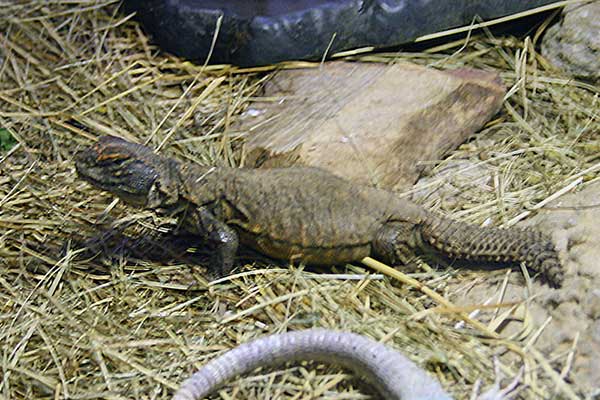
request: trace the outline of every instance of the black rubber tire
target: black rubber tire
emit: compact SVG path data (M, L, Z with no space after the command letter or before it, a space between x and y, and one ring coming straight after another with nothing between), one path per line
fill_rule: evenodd
M212 42L218 17L223 16L216 44L209 63L229 63L243 66L264 65L286 60L312 60L321 58L335 35L328 54L364 46L385 47L407 43L420 36L471 23L475 16L488 20L555 2L555 0L311 0L124 0L127 12L136 11L138 20L161 48L176 55L199 62L205 62Z

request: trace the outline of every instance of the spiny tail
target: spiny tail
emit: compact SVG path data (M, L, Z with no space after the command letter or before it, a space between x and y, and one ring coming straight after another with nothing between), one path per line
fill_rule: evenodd
M452 258L480 261L497 262L525 262L526 266L532 270L541 273L551 286L560 287L563 280L563 269L554 245L548 236L538 231L532 229L481 227L457 221L435 214L428 214L424 221L420 226L420 235L423 243L432 247L443 254Z

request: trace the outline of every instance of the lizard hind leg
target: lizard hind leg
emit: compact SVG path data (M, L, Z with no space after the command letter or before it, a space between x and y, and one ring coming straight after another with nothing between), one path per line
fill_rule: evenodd
M413 223L397 221L385 223L377 232L375 238L372 244L375 255L382 258L386 262L392 265L396 265L400 264L407 265L414 263L414 259L416 255L415 251L421 247L419 243L419 237L416 230L417 226Z

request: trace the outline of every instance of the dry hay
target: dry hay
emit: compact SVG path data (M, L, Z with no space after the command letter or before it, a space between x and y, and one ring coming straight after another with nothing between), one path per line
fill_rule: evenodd
M193 254L186 239L169 236L170 221L111 202L111 198L75 178L72 157L76 150L101 134L113 134L163 147L162 152L202 164L243 165L243 134L229 128L259 94L261 80L268 78L268 68L246 69L195 65L158 52L129 17L117 13L117 1L11 1L0 9L0 128L18 143L0 154L0 337L1 361L0 398L167 398L181 381L206 361L241 342L270 333L318 326L349 330L379 339L404 352L442 382L458 398L467 398L478 379L487 387L495 379L494 358L504 376L515 377L524 366L522 398L550 398L554 392L573 399L578 390L567 383L572 352L542 355L535 347L536 336L542 328L529 321L526 304L502 304L501 293L506 279L519 280L517 272L459 272L451 268L433 269L424 265L409 275L374 272L361 264L324 271L307 270L242 256L237 275L207 285L202 273L207 258L201 247ZM599 179L598 88L560 75L533 48L540 32L531 32L534 39L496 38L484 31L468 38L420 53L363 55L362 61L410 60L444 69L465 65L498 71L511 90L497 119L443 162L434 162L434 174L467 159L488 169L493 184L475 184L455 173L419 186L451 185L460 194L454 202L426 195L421 201L471 222L505 223L559 191ZM369 395L356 381L336 368L296 365L281 371L262 371L228 386L216 398L270 399L289 398L361 399ZM498 293L490 293L491 304L457 309L450 304L452 283L467 285L484 280L497 282ZM510 337L494 332L507 319L522 320L522 331ZM414 288L424 284L443 296ZM476 317L466 315L476 309L482 309Z

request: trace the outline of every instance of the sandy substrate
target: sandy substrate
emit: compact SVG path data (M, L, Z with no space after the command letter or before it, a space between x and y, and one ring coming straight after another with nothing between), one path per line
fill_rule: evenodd
M481 280L474 284L463 282L452 285L455 295L451 297L458 305L491 302L516 302L522 304L514 313L514 318L506 321L498 331L507 338L521 335L527 329L536 330L527 343L548 355L549 359L564 362L559 374L585 394L587 399L600 395L600 369L597 364L600 351L600 225L600 183L594 183L575 193L569 194L549 204L533 217L525 221L521 226L533 227L551 233L562 258L566 270L564 286L555 290L535 279L524 281L520 271L512 271L503 292L497 289L500 284L497 279Z
M530 223L552 233L559 249L563 252L566 274L566 280L562 289L547 291L538 288L540 296L532 300L531 311L536 321L545 321L550 318L549 322L537 341L541 348L555 354L564 353L576 345L576 356L573 363L572 380L589 395L596 396L600 395L600 372L598 356L600 355L600 224L600 183L595 183L577 193L569 195L550 204L547 209L531 219Z

